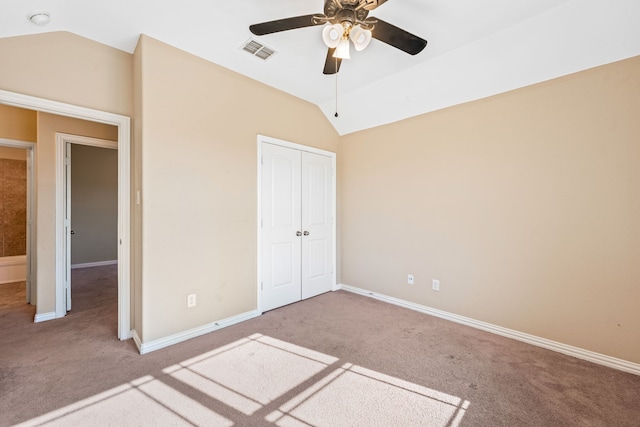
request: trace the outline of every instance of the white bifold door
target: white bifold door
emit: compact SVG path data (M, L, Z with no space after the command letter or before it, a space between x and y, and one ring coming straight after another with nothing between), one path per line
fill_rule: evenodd
M262 312L333 290L333 247L334 205L332 157L267 143L262 143L261 192L261 291Z

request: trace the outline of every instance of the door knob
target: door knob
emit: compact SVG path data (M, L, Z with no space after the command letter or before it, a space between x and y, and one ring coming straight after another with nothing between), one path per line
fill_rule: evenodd
M310 234L309 231L304 231L303 235L304 233L304 236L308 236Z
M76 231L72 230L71 229L70 234L74 235L72 234L75 234L75 232Z
M296 234L297 237L302 236L302 232L301 231L297 231Z

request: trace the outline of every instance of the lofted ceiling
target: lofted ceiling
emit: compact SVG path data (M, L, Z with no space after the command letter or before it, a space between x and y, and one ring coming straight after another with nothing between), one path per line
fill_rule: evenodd
M67 31L130 53L134 51L139 35L144 34L318 105L340 135L346 134L492 95L634 56L640 55L640 0L389 0L370 14L428 40L428 45L422 53L412 56L374 39L363 52L351 51L351 59L343 61L338 77L322 74L326 50L321 38L322 27L310 27L257 37L250 33L248 25L270 20L323 12L324 0L184 0L179 2L163 0L0 0L0 38L54 31ZM248 54L240 48L250 37L278 52L265 61ZM37 10L47 10L52 21L42 28L32 24L26 16Z

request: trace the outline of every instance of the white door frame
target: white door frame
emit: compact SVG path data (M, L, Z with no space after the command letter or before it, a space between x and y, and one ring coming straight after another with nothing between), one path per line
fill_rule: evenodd
M122 340L133 337L130 322L130 273L131 267L130 228L130 186L131 178L130 161L131 137L130 118L126 116L35 97L2 90L0 90L0 103L32 110L117 126L118 130L118 272L118 338ZM56 317L61 317L65 315L64 304L64 294L59 292L56 283ZM56 257L57 261L60 250L59 241L56 245ZM56 269L60 268L57 262Z
M0 146L22 149L26 149L27 183L27 203L26 220L27 224L26 235L26 302L35 305L37 288L36 283L36 231L33 220L35 216L34 205L35 207L34 164L36 143L32 142L10 139L0 138Z
M58 307L60 291L64 295L62 299L64 314L70 307L70 289L66 287L70 285L70 268L71 262L68 229L71 225L66 223L65 214L70 208L69 192L70 186L68 172L65 166L67 155L67 144L77 144L109 149L118 149L118 142L95 138L56 132L56 248L56 317L60 317Z
M331 158L333 171L332 180L333 204L333 226L332 237L333 243L332 254L332 273L333 281L332 285L333 291L337 290L336 276L337 266L337 225L336 216L337 208L336 204L337 196L336 189L337 185L336 160L336 153L266 136L258 134L257 139L257 213L257 311L262 314L262 260L262 199L262 144L267 143L326 156Z

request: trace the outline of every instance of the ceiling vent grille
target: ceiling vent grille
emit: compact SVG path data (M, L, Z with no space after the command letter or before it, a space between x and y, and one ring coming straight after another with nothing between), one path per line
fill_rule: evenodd
M250 38L242 47L243 50L263 60L266 60L276 53L276 51Z

